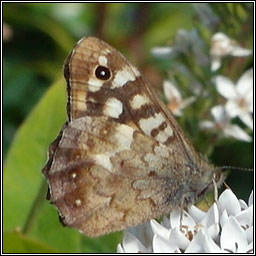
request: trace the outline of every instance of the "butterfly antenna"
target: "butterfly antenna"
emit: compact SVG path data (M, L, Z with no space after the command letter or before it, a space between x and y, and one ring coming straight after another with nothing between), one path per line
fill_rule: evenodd
M254 170L251 168L238 167L232 166L220 166L219 168L224 171L227 170L233 170L244 171L251 172Z

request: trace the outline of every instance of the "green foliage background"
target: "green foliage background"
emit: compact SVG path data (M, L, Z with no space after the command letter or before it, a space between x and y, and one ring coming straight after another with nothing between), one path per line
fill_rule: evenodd
M47 187L41 172L47 158L47 149L51 141L55 138L66 119L66 93L62 70L63 62L77 40L86 35L92 35L100 37L121 51L142 69L150 81L160 92L163 80L168 78L168 70L176 66L168 60L162 61L151 56L149 51L152 47L172 42L178 29L196 29L208 41L213 33L221 31L238 40L244 47L252 48L253 4L241 3L228 4L220 3L207 5L218 19L217 23L207 27L200 19L200 15L191 3L28 3L3 3L3 20L11 29L12 36L3 43L3 174L3 222L4 226L3 253L53 253L76 252L114 252L122 237L121 233L115 233L95 239L90 239L69 228L63 228L58 221L56 210L45 198ZM249 167L253 167L253 144L236 141L232 139L217 140L214 136L199 132L197 124L202 117L210 119L211 102L206 102L202 105L192 105L178 121L191 139L198 150L208 155L209 159L217 165L231 165ZM237 172L233 171L226 182L240 198L247 199L253 185L252 173ZM252 65L252 57L245 62L221 69L222 74L228 74L235 82L242 72ZM206 72L210 73L209 67L205 67Z

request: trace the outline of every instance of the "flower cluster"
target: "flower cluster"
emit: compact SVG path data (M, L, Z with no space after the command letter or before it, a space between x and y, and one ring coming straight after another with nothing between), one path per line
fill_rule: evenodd
M251 138L246 132L237 125L233 124L230 122L232 118L239 117L242 122L248 127L252 130L253 128L253 122L251 114L253 111L253 70L249 68L240 78L236 84L226 77L222 76L217 76L215 80L217 91L227 100L225 105L219 105L215 106L210 110L214 118L214 121L202 121L200 124L201 128L221 130L226 137L230 136L237 139L250 142Z
M252 52L251 50L243 48L234 40L230 38L222 32L218 32L212 36L211 48L210 52L211 58L211 69L214 71L218 70L221 66L221 61L223 57L228 56L241 57L245 57L251 54Z
M253 193L251 193L247 204L244 200L239 200L230 189L226 189L220 196L218 200L211 206L207 212L204 212L193 205L187 211L183 210L175 209L170 213L170 218L164 218L161 224L153 220L147 223L125 233L122 244L118 244L117 251L120 253L185 253L253 253Z
M182 110L191 104L195 101L195 97L193 96L189 97L186 99L182 99L181 93L179 91L174 83L170 81L164 81L164 82L163 86L165 95L168 101L168 107L172 112L174 115L178 116L182 115Z
M251 54L251 50L241 47L237 42L221 32L216 33L212 35L209 56L202 51L206 44L200 37L195 29L191 31L179 30L176 36L172 47L157 47L152 49L152 54L159 57L168 57L172 59L177 59L177 56L182 55L183 61L185 56L189 54L193 56L198 67L203 67L208 66L211 71L211 75L207 84L214 83L217 93L225 100L225 104L221 105L216 105L211 108L211 113L213 117L213 121L206 120L200 122L200 129L210 129L215 132L217 131L225 137L232 137L239 140L250 142L252 139L245 130L247 126L251 131L253 128L252 111L253 113L253 70L252 68L244 72L235 85L231 79L222 75L216 75L215 73L221 66L221 61L225 56L245 57ZM183 100L174 79L163 82L164 95L167 100L167 105L174 115L181 116L184 109L196 100L196 96L191 96ZM177 61L176 72L182 73L183 77L187 77L192 88L189 88L197 95L202 95L202 92L208 93L205 86L195 81L189 69L183 64ZM245 126L243 129L236 124L231 123L235 118L239 118ZM191 58L186 58L187 62L191 61Z

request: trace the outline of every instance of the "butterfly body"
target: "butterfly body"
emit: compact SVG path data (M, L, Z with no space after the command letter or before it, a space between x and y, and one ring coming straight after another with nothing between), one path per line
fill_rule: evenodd
M88 37L79 41L65 62L64 73L68 86L68 103L67 107L68 119L57 138L50 147L48 162L43 170L48 182L50 191L50 200L57 208L64 224L78 229L86 235L92 237L123 229L163 215L168 213L176 206L186 206L201 198L212 186L212 182L217 170L196 152L171 114L136 67L131 64L117 51L106 43L96 38Z

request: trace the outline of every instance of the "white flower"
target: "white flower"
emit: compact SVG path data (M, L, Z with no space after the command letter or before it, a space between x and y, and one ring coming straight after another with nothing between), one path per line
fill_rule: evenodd
M126 231L122 244L118 244L118 253L173 253L225 253L229 252L238 253L253 253L253 193L251 193L248 204L242 200L238 200L230 189L226 189L221 195L216 203L214 203L206 213L194 206L188 207L188 212L175 209L171 212L169 219L164 217L161 224L153 220L142 226L144 229L146 224L151 227L154 234L151 240L151 244L144 246L140 241L143 237L132 235Z
M172 112L174 115L178 116L182 115L182 110L191 104L195 101L195 97L192 96L186 99L182 99L182 97L179 91L175 85L170 81L164 81L163 87L164 89L164 93L168 101L168 107Z
M239 140L250 142L251 141L251 137L241 129L238 125L232 124L230 123L231 119L224 106L220 105L219 105L212 107L211 111L214 121L201 121L200 124L200 128L203 129L208 129L220 131L226 137L233 137Z
M225 107L227 112L232 118L238 116L241 120L245 124L251 129L253 129L253 121L250 113L254 112L253 111L253 69L249 69L240 77L236 85L232 81L226 77L222 76L216 76L216 87L219 93L228 100Z
M165 46L161 47L155 47L151 49L151 54L157 57L163 57L165 58L170 57L171 53L173 52L173 48L169 46Z
M123 239L123 244L121 247L120 243L117 248L117 252L120 253L130 253L137 252L135 253L143 252L147 252L147 250L144 246L135 236L128 232L126 232Z
M220 68L221 64L221 58L228 55L239 57L249 56L252 52L251 50L243 48L244 47L239 46L237 42L230 38L226 35L224 33L218 32L212 36L211 47L210 53L211 57L211 68L214 72L215 71Z

